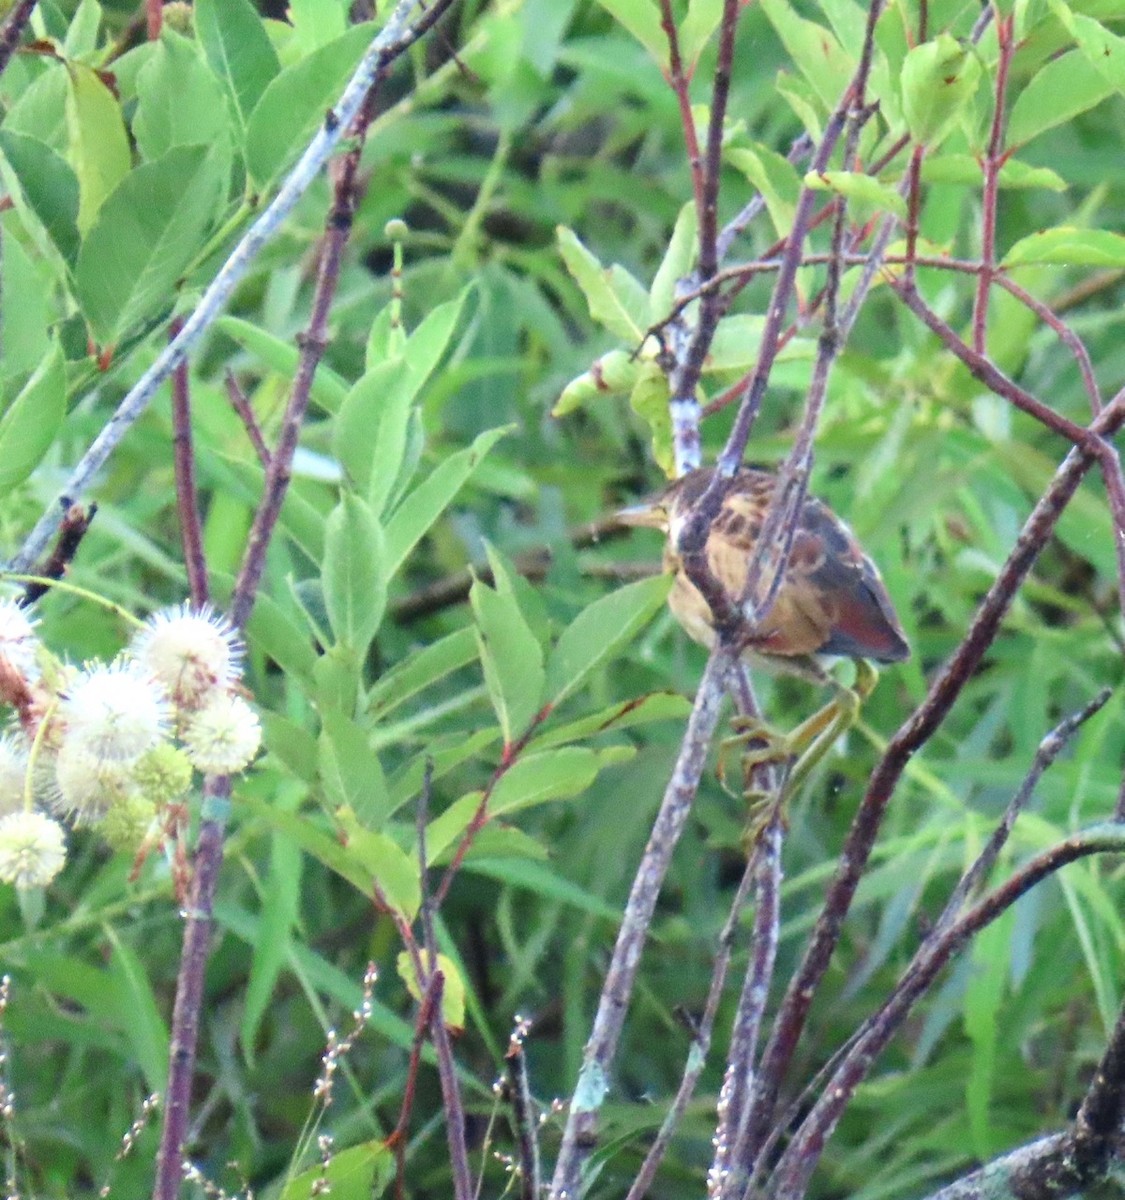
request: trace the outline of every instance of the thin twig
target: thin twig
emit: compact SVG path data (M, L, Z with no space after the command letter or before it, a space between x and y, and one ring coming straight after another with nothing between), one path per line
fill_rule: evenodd
M998 54L993 110L989 141L983 162L983 181L981 211L981 271L978 277L972 320L973 349L979 354L985 354L988 312L991 284L996 265L995 243L1000 171L1006 159L1003 149L1006 89L1009 69L1014 48L1012 32L1014 26L1012 18L1001 18L997 24Z
M37 0L17 0L0 29L0 74L6 69L17 48L24 30L28 23L35 8Z
M185 912L184 935L179 967L169 1049L169 1072L153 1196L153 1200L176 1200L182 1179L182 1150L188 1124L206 965L209 950L214 896L222 857L224 825L212 819L202 821L196 848L194 872L191 879L189 902ZM229 801L230 785L228 778L209 777L205 782L205 804L220 805Z
M1083 724L1104 707L1113 693L1111 688L1104 688L1080 710L1069 715L1041 740L1032 764L989 839L971 866L963 875L930 933L930 938L939 935L958 917L963 906L988 875L1007 841L1018 817L1030 799L1039 780Z
M474 1191L465 1135L465 1117L449 1033L444 1020L441 1000L444 983L443 972L435 965L431 976L435 999L431 1015L431 1037L435 1048L443 1101L444 1116L455 1200L472 1200Z
M530 1029L530 1022L517 1015L505 1058L509 1065L509 1096L513 1131L516 1142L520 1176L520 1200L540 1200L541 1181L538 1129L530 1088L524 1044Z
M78 504L69 504L64 514L55 545L51 553L43 563L34 568L31 574L42 579L58 580L63 578L75 556L97 512L97 504L91 504L87 509ZM26 606L34 603L50 589L44 582L27 582L19 602Z
M175 487L182 544L191 600L196 607L204 606L209 598L208 576L196 485L188 367L186 360L178 364L172 375L172 408ZM172 322L170 333L174 338L181 324L178 319Z
M722 996L732 955L735 937L754 879L757 853L748 859L718 941L709 987L702 1014L694 1027L686 1062L676 1094L646 1155L630 1186L625 1200L642 1200L647 1195L674 1135L694 1094L710 1050L715 1018Z
M270 452L247 396L239 385L232 371L228 369L225 374L225 386L230 403L242 421L248 437L261 465L268 469L270 458Z
M420 914L423 933L423 945L430 964L436 964L438 951L434 927L434 905L429 886L429 867L426 846L426 828L428 824L434 765L433 759L427 755L424 766L422 785L420 789L416 815L416 852L418 860L421 897Z
M769 801L768 818L755 843L755 915L750 958L733 1024L727 1065L720 1095L714 1159L708 1174L708 1196L726 1200L741 1193L739 1166L743 1159L743 1144L748 1126L754 1072L762 1025L774 975L780 934L780 895L782 876L781 859L784 823L780 792L775 791Z
M300 355L279 433L265 473L262 500L256 511L231 600L230 617L237 628L243 628L250 615L265 566L266 555L291 479L292 463L309 401L314 375L328 342L328 317L338 284L343 251L351 231L356 201L355 187L361 151L374 109L376 87L382 75L379 71L355 118L355 144L337 165L332 207L326 223L308 327L299 337Z

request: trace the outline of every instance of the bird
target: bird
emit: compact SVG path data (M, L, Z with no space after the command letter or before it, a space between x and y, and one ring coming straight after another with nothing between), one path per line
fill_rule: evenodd
M754 628L749 623L739 634L739 652L750 664L764 666L770 673L795 675L833 690L833 700L788 735L779 736L755 720L740 723L742 740L757 743L757 749L744 755L744 775L761 762L791 759L799 752L806 752L791 768L786 786L791 793L827 749L857 717L861 703L878 679L871 662L886 664L907 660L911 649L879 571L846 524L822 501L808 494L801 501L790 548L772 603ZM706 561L732 605L742 606L749 571L769 505L778 488L778 474L745 464L722 483L721 504L706 537ZM715 467L689 470L652 499L618 512L618 520L625 525L656 527L667 534L663 568L675 576L668 601L671 612L690 637L711 649L716 639L714 614L702 593L688 577L678 546L681 529L714 479ZM856 682L850 688L836 680L827 668L840 657L856 662ZM760 579L767 589L782 557L782 545L768 549Z

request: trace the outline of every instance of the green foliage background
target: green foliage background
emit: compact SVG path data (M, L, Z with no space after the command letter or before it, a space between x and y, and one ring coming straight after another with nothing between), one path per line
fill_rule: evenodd
M328 1028L346 1026L369 958L382 965L371 1028L352 1052L327 1122L341 1146L377 1147L397 1120L411 1033L395 931L355 883L410 849L423 760L435 756L434 818L487 783L502 754L498 693L530 719L543 696L521 696L531 661L621 576L659 560L655 534L573 547L567 533L660 485L650 426L621 394L599 394L554 417L558 397L606 351L631 347L596 321L560 250L556 227L570 228L600 263L620 263L648 291L691 190L677 107L653 55L606 10L628 17L647 5L577 0L466 2L392 74L364 156L364 186L298 468L251 631L249 684L266 718L266 759L236 790L207 989L191 1159L233 1188L232 1159L260 1195L276 1195L300 1141ZM247 0L199 0L191 30L139 44L129 4L41 3L38 32L60 50L18 55L1 79L0 171L16 205L0 217L4 420L2 542L13 549L191 301L319 122L372 31L346 31L344 4L307 0L264 22ZM538 732L550 782L481 838L441 912L440 941L466 983L465 1032L457 1044L487 1196L501 1194L505 1173L480 1147L510 1148L491 1090L515 1011L536 1019L527 1054L538 1099L570 1094L617 918L673 757L702 657L663 611L581 681ZM878 751L956 643L1066 446L975 383L884 289L877 287L833 376L813 488L846 517L881 568L916 653L886 674L856 730L791 811L779 980L799 953L844 830ZM820 1178L824 1195L907 1196L1066 1119L1120 1002L1124 944L1115 865L1091 859L1037 890L963 955L886 1058L840 1130ZM154 852L131 882L132 861L78 830L65 874L37 904L0 888L0 959L14 984L4 1024L27 1195L143 1194L150 1178L154 1131L123 1164L112 1159L145 1094L162 1088L181 925L167 863ZM900 786L803 1055L815 1067L874 1006L1024 773L1049 725L1121 675L1112 531L1100 484L1091 476L951 717ZM677 1080L740 863L741 810L710 771L662 899L615 1082L596 1195L621 1194ZM308 313L313 259L330 201L322 179L263 255L191 367L207 554L221 594L237 567L262 476L223 387L229 369L273 433ZM1001 192L999 252L1046 228L1123 229L1122 97L1109 83L1079 112L1061 103L1087 75L1062 16L1125 19L1117 0L1025 5L1011 93L1028 139L1018 158L1043 172ZM139 614L183 598L166 393L130 433L98 486L99 511L72 578ZM815 75L785 41L798 15L837 32L846 57L861 9L847 0L789 7L776 0L747 9L740 30L722 208L728 218L752 195L744 156L784 153L802 125L774 79L818 110ZM449 321L419 341L420 376L400 393L402 422L352 506L336 504L351 444L339 410L356 381L394 358L388 219L405 219L402 318L412 334L438 309ZM1122 701L1117 694L1044 780L1000 868L1113 811L1122 760ZM1124 375L1120 246L1030 257L1016 278L1037 297L1066 305L1111 393ZM987 87L931 164L920 231L928 243L966 259L979 253L979 133L988 119ZM1068 351L1008 295L995 295L989 349L1009 374L1077 422L1089 407ZM371 513L388 539L402 498L475 444L464 482L390 579L372 547ZM485 680L467 603L397 620L407 597L493 553L501 585L475 593L478 628L515 639ZM785 453L813 361L815 323L791 342L776 372L750 457L768 464ZM63 593L41 605L43 638L75 660L115 653L126 634L114 616ZM655 1195L697 1194L709 1159L719 1060L709 1070ZM446 1194L448 1174L435 1073L423 1067L407 1169L412 1196ZM922 276L927 297L959 329L967 322L973 278L934 270ZM752 363L754 322L743 320L704 380L715 394ZM342 865L332 855L344 801L385 843ZM775 163L776 207L752 227L737 255L761 254L780 234L790 180ZM813 703L805 685L762 681L767 712L783 726ZM929 5L931 29L966 35L979 7L949 0ZM636 725L603 717L567 734L568 723L649 696ZM548 546L546 575L525 585L505 566ZM736 319L763 312L770 276L745 288ZM1070 62L1044 102L1032 82L1046 63ZM915 5L891 6L903 53ZM706 447L721 446L730 413L706 422ZM360 413L367 436L382 413L377 387ZM697 79L707 81L714 47L704 46ZM113 359L99 371L87 338Z

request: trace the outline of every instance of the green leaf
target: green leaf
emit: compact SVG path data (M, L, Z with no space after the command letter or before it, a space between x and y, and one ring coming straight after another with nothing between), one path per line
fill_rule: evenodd
M1094 230L1063 226L1030 235L1018 241L1003 259L1002 266L1011 267L1039 263L1109 267L1125 267L1125 236L1105 230Z
M443 975L442 1003L442 1021L452 1032L459 1033L463 1031L465 1022L465 984L456 965L448 956L439 953L436 957L436 965ZM423 997L423 990L418 979L410 953L404 950L399 953L395 964L398 974L415 1000L420 1002ZM434 966L425 950L420 950L423 967L428 976L432 972Z
M376 516L382 516L386 495L394 487L407 439L407 429L414 392L405 373L402 359L390 359L375 366L360 377L345 397L338 416L332 427L332 448L354 486L367 500Z
M595 780L601 765L597 752L584 747L563 747L521 757L502 775L489 797L488 812L491 817L558 799L570 798L586 790Z
M674 468L674 459L672 425L669 407L669 390L666 376L655 363L646 363L630 395L630 407L649 425L654 460L670 476Z
M657 692L618 703L537 735L529 744L529 750L536 751L587 739L606 732L617 731L652 722L670 720L682 722L690 713L692 705L687 698L677 693Z
M774 89L790 107L805 130L818 144L821 139L823 130L820 103L811 84L802 76L794 75L783 70L778 72L774 82Z
M65 418L66 382L63 358L57 343L53 343L49 352L0 420L0 496L5 495L29 476L45 455Z
M263 731L263 743L267 752L271 754L297 779L309 785L316 784L318 777L318 746L316 738L302 726L274 712L265 709L260 715Z
M194 7L195 30L211 68L226 84L241 122L244 127L263 93L280 71L280 64L262 20L249 0L196 0Z
M324 598L333 633L338 642L348 647L360 658L364 656L382 621L387 600L387 577L384 571L385 556L383 530L368 505L354 493L346 492L326 522L323 573Z
M999 1036L999 1014L1010 966L1010 949L1014 911L1010 909L977 935L972 949L973 971L966 986L963 1007L965 1029L972 1044L971 1066L966 1082L966 1102L974 1153L986 1160L999 1151L989 1117L990 1102L992 1098Z
M110 989L118 1023L129 1043L134 1061L144 1074L147 1088L159 1093L166 1087L170 1038L145 967L137 953L123 942L112 925L106 922L104 932L112 946L108 975L112 985Z
M1111 31L1093 17L1072 11L1069 6L1059 0L1052 0L1051 9L1078 44L1078 48L1094 72L1119 93L1125 92L1125 40Z
M613 350L602 356L585 372L566 386L552 410L552 416L561 418L592 400L616 393L626 393L632 390L645 367L643 359L625 350Z
M980 162L971 155L944 153L928 157L923 160L921 178L924 183L954 183L977 187L981 186L982 174ZM1000 187L1012 189L1039 188L1057 192L1065 191L1069 185L1058 173L1046 167L1035 167L1016 159L1010 158L1004 162L999 173L998 182Z
M349 7L347 0L288 0L287 15L303 48L310 50L329 43L342 34L347 26L347 15Z
M373 1139L367 1142L341 1150L334 1150L327 1167L313 1166L289 1179L280 1195L280 1200L313 1200L317 1197L330 1194L334 1200L368 1200L383 1193L395 1176L395 1157L383 1139Z
M282 969L291 953L292 933L299 919L302 859L299 847L289 838L275 831L270 838L270 861L260 905L260 916L255 938L240 1028L242 1048L249 1062L253 1063L261 1022L269 1004Z
M547 665L547 690L556 705L573 692L592 671L619 653L663 606L672 584L672 575L658 575L626 586L595 601L581 612L562 633Z
M477 579L470 590L470 601L476 622L477 642L487 688L503 732L505 743L510 744L523 734L542 707L545 678L542 648L522 613L514 594L497 592Z
M270 80L250 115L246 136L246 159L252 182L263 192L295 159L324 120L374 36L372 23L356 25L334 41L317 49Z
M81 58L91 54L97 49L97 37L101 22L101 7L97 0L80 0L68 29L63 47L66 58Z
M889 212L903 219L907 216L904 198L893 188L868 175L856 172L836 171L827 171L819 173L807 173L804 179L805 185L815 190L830 190L845 197L855 204L857 211L852 215L856 221L864 222L877 213Z
M79 186L77 177L65 159L46 144L31 136L0 129L0 147L10 166L20 193L36 219L40 222L58 251L67 262L72 263L77 255L80 243L78 228Z
M318 744L319 773L326 797L334 808L348 808L365 828L380 829L385 820L390 806L387 783L379 757L370 749L367 737L362 728L345 713L329 708L322 712L322 729Z
M786 0L762 0L761 7L780 37L788 53L825 108L832 112L849 85L856 66L855 60L841 46L835 35L827 28L799 16Z
M632 344L639 343L652 322L649 298L644 288L632 275L618 264L606 270L570 229L560 226L557 231L560 252L567 268L584 293L592 319L620 338Z
M776 232L785 237L791 228L801 185L800 178L795 167L782 155L762 145L751 147L736 147L727 152L726 158L745 175L762 196Z
M351 860L359 865L379 888L387 902L410 922L416 917L421 901L420 873L418 865L389 837L362 827L350 811L345 808L338 811L336 815L344 835L344 849Z
M402 477L409 460L407 449L413 403L443 355L463 307L464 293L456 300L436 307L404 344L402 354L374 366L352 387L343 403L333 433L334 450L360 492L365 495L376 516L381 516L389 501L409 480Z
M561 876L542 863L521 859L480 857L470 854L465 861L465 869L485 876L507 885L524 889L549 900L556 900L581 912L585 912L616 925L620 920L620 910Z
M1115 89L1104 77L1090 70L1086 57L1080 50L1074 50L1046 63L1021 90L1013 106L1007 132L1010 146L1018 147L1056 126L1069 121L1092 108L1112 93Z
M687 15L682 22L679 29L680 50L684 63L690 68L694 66L702 50L717 28L722 16L723 0L690 0Z
M426 831L426 847L427 861L429 865L439 862L446 853L466 830L477 811L483 798L483 792L475 791L459 798L428 824Z
M668 53L667 40L661 28L659 11L655 0L598 0L599 5L607 11L630 33L639 41L658 63L663 64L667 61Z
M660 266L655 274L650 291L650 312L657 316L669 313L675 301L675 288L680 279L688 274L695 259L697 242L698 228L696 209L694 203L688 202L681 207L669 242Z
M470 446L444 459L398 506L386 524L386 575L389 580L395 576L409 554L438 518L478 467L491 448L513 428L507 426L481 433Z
M225 315L216 320L216 327L222 330L285 379L291 380L296 371L300 352L292 342L286 341L250 322L233 316ZM324 411L331 414L338 413L348 393L349 385L338 373L321 363L315 373L309 398Z
M118 343L127 332L170 305L178 279L202 247L204 236L216 219L225 180L220 177L216 157L203 146L181 146L129 173L104 203L82 245L76 268L76 288L84 316L102 345Z
M972 49L964 47L951 35L943 33L936 38L912 49L905 58L901 78L904 116L911 136L917 141L929 146L936 145L949 133L976 93L982 70L980 60Z
M454 734L428 740L427 753L414 758L396 773L391 783L391 812L395 812L415 799L423 786L427 761L432 765L432 778L435 782L461 765L494 746L501 736L499 730L489 722L487 727L468 734ZM429 846L426 846L432 860L434 856ZM476 657L476 648L474 639L474 660Z
M72 62L67 64L68 82L66 109L68 136L68 156L78 181L80 197L77 226L83 236L92 226L103 203L130 171L131 157L127 134L118 101L94 71L88 67Z
M204 61L195 43L179 35L165 25L159 42L137 76L137 108L132 123L132 131L143 157L152 162L177 146L190 145L222 146L219 161L225 165L224 177L228 174L231 143L230 118L222 87Z
M10 396L49 355L52 345L49 327L53 320L56 289L54 266L38 254L30 255L19 237L8 237L0 253L0 369L3 374L0 384L0 395ZM2 304L3 295L19 297L19 304Z
M440 681L453 672L476 660L478 655L476 637L472 628L466 626L409 655L389 671L382 675L369 692L366 699L366 711L379 719L383 719L400 705L424 689Z
M248 640L255 650L263 653L279 665L287 674L306 685L310 682L317 657L313 644L313 633L307 626L302 628L294 617L294 612L304 613L293 605L291 610L281 605L268 589L262 588L258 593L247 627Z

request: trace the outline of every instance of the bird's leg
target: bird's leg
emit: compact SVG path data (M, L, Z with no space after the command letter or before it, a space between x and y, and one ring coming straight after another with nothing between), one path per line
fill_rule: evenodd
M781 788L780 803L784 807L800 788L837 740L856 723L863 703L873 690L878 678L877 671L866 660L856 659L856 679L850 688L825 673L822 681L833 688L834 696L829 702L788 733L779 733L757 718L736 717L731 721L736 733L721 744L719 770L725 787L724 757L731 747L739 746L744 798L752 805L747 839L752 842L760 823L755 816L755 810L767 796L754 783L754 772L760 765L790 763Z
M837 740L857 722L863 704L874 688L878 678L877 670L865 660L855 659L856 677L851 688L830 677L835 695L831 701L797 727L788 737L800 754L789 773L784 787L785 799L795 794Z

